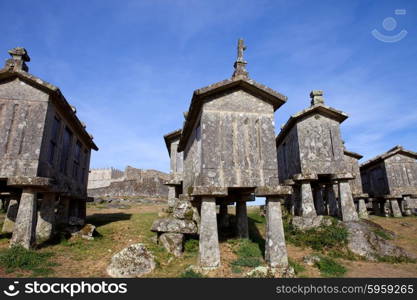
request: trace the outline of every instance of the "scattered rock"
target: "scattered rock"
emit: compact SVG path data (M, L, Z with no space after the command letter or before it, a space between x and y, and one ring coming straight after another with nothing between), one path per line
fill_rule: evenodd
M270 268L263 266L259 266L246 273L246 277L257 277L261 278L274 277L274 276Z
M412 227L412 225L408 223L402 222L404 223L400 223L401 226L408 227Z
M168 252L173 254L174 256L178 257L182 256L184 239L184 234L178 233L164 233L159 236L159 240L164 247Z
M197 233L197 227L195 223L191 220L182 220L170 218L166 218L162 219L155 220L150 231L159 232L182 233L189 234L193 234Z
M416 257L403 249L403 248L396 246L389 241L375 234L375 227L369 224L371 221L364 222L363 220L358 222L343 222L349 233L348 240L348 247L353 253L368 259L374 261L379 257L389 256L394 257L405 257L415 259Z
M107 268L107 272L111 277L122 278L127 278L138 277L151 272L154 270L156 265L154 259L153 255L145 248L143 244L138 243L129 246L113 256L111 262Z
M173 210L173 217L179 219L193 220L193 211L191 203L188 201L180 201L178 200Z
M308 255L303 257L303 262L308 265L311 266L313 266L318 262L322 259L319 256L315 255Z
M71 233L74 236L78 236L84 239L89 240L94 240L94 238L93 236L95 232L96 228L97 227L91 224L87 224L78 231Z

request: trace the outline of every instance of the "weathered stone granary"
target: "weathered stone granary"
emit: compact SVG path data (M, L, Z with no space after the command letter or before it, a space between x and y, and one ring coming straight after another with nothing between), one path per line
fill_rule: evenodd
M312 91L310 95L311 99L311 106L292 116L282 128L276 139L278 162L279 179L281 183L292 184L294 191L294 195L292 203L296 215L307 218L313 218L319 215L325 214L327 209L329 214L335 216L341 215L343 221L350 221L358 219L353 200L350 182L355 177L348 168L344 156L344 147L340 131L340 124L349 117L345 113L325 105L322 91ZM339 193L336 197L335 190ZM337 190L333 186L337 184Z
M178 146L181 136L182 130L180 129L169 133L164 136L164 138L170 158L170 170L171 180L165 183L168 187L168 205L172 208L175 204L175 200L179 198L179 195L183 193L182 180L183 182L183 152L178 152Z
M391 214L396 217L401 217L402 214L409 215L416 208L417 188L417 153L405 149L401 146L396 146L385 153L384 153L362 164L360 169L364 191L374 198L379 205L374 207L381 213L386 214L390 210Z
M58 88L28 73L27 63L30 59L24 48L15 48L9 51L11 57L0 72L0 195L7 204L7 213L2 232L13 232L11 242L12 246L18 244L26 248L50 238L55 224L83 223L85 217L87 193L86 193L91 149L98 150L92 139L76 115L76 110L67 101Z
M274 112L288 100L285 96L249 78L245 68L246 62L243 58L244 45L243 40L239 40L237 60L234 65L235 70L231 78L194 91L189 109L185 116L183 129L167 135L165 139L171 155L171 169L174 174L181 172L180 162L183 158L182 193L179 197L184 199L188 197L200 213L199 231L200 241L200 265L205 268L214 268L220 266L220 254L218 236L218 227L216 215L216 204L220 204L220 224L227 214L227 204L236 202L236 225L239 237L248 237L248 223L246 201L253 200L255 195L266 197L267 217L266 250L265 257L271 267L287 268L288 264L280 206L280 201L292 192L288 186L279 185L276 158ZM174 176L175 184L180 183ZM172 158L176 154L180 158Z
M346 163L347 171L351 173L354 177L354 179L350 181L350 185L353 197L356 203L358 210L359 217L364 218L368 218L367 206L368 194L364 193L362 187L362 183L359 165L359 161L363 156L359 154L345 149L344 152L344 159Z

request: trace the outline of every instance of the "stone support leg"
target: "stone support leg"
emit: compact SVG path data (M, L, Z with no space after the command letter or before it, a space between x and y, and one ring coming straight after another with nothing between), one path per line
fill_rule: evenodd
M402 203L403 207L403 213L405 216L409 216L412 215L412 211L410 206L411 198L410 196L404 196L403 199Z
M323 195L323 191L322 187L318 185L319 186L316 186L314 190L315 192L315 203L316 211L318 215L324 215L325 213L325 209Z
M204 196L201 200L201 215L200 228L199 251L199 263L202 268L207 269L212 269L216 268L220 266L220 251L219 246L217 225L216 210L216 202L214 197L208 197Z
M398 202L398 200L396 199L390 199L389 202L390 200L391 209L393 217L402 217L402 216Z
M302 181L304 182L301 182L301 189L300 193L301 199L300 216L305 217L313 217L317 216L317 215L314 204L314 200L311 186L310 182L306 181Z
M177 201L176 194L176 190L175 186L168 186L168 207L173 209Z
M237 236L240 238L248 238L249 236L248 226L247 209L246 201L237 201L236 204L236 218Z
M220 224L218 225L222 228L226 228L229 227L229 223L228 208L227 203L222 203L221 205L220 203L219 216L219 220Z
M3 225L2 230L3 233L12 233L14 228L19 206L18 197L17 195L12 195L9 201L8 208L7 206L7 211Z
M15 246L19 245L27 249L33 248L36 240L35 236L37 217L37 204L36 193L33 189L25 188L22 192L18 211L15 226L13 232L12 238L10 242L11 246Z
M361 198L360 198L358 200L358 212L359 218L367 219L368 217L367 207L366 206L365 199Z
M52 237L55 223L55 205L56 193L44 193L43 196L38 213L37 223L36 228L36 242L39 244L44 242L48 240Z
M288 266L288 259L283 226L281 207L280 203L281 199L277 197L273 197L269 196L266 202L266 232L265 255L265 259L271 268L281 267L284 268Z
M59 224L63 225L67 225L69 224L70 206L70 198L61 196L59 202L56 218L56 223Z
M345 221L357 221L359 220L354 203L351 190L350 185L348 180L339 180L339 196L341 208L342 220Z

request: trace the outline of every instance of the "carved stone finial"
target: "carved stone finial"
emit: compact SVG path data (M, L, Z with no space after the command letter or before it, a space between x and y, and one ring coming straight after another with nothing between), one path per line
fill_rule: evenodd
M27 72L28 71L28 67L25 63L30 61L30 58L25 48L20 47L16 47L8 51L8 52L12 58L6 60L5 68L15 71L20 71L22 70Z
M246 78L248 77L248 73L246 70L246 66L247 62L244 60L243 56L244 52L246 49L243 39L239 39L238 41L237 54L237 59L234 65L235 70L232 76L232 78L238 78L236 77Z
M312 90L310 94L311 102L311 106L319 104L324 104L323 90Z

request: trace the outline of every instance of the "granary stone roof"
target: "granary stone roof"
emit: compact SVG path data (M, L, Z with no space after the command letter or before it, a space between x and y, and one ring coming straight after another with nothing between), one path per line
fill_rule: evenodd
M243 58L243 50L247 49L243 44L243 40L238 40L238 54L237 59L234 65L235 70L231 78L210 85L199 89L195 90L193 94L188 112L184 115L185 119L181 139L179 145L179 151L183 151L192 129L198 117L205 99L210 96L229 90L241 89L273 105L274 111L275 111L287 101L287 97L280 93L266 86L259 83L248 77L248 73L245 68L247 63Z
M276 140L277 145L279 145L288 133L293 126L306 117L313 114L319 114L327 117L341 123L348 118L347 114L324 104L323 93L322 91L313 91L310 93L311 101L311 106L291 116L282 128L279 134L277 135Z
M171 154L171 146L170 148L171 143L177 140L181 137L182 129L178 129L176 130L171 132L165 135L164 136L165 143L168 151L169 153L170 156Z
M362 155L355 152L349 151L345 149L344 150L344 154L355 158L359 160L360 159L364 157Z
M391 149L386 152L371 159L361 164L360 169L365 169L388 158L394 155L398 154L402 154L408 156L412 158L417 159L417 152L412 151L404 149L401 145L397 145Z
M77 118L75 107L71 106L61 92L59 88L27 72L29 70L24 62L30 61L27 51L23 48L18 47L8 51L12 58L7 60L4 68L0 69L0 81L3 81L17 78L49 94L54 104L61 108L67 118L83 137L88 146L95 150L99 150L94 142L92 136L85 130L85 124Z

